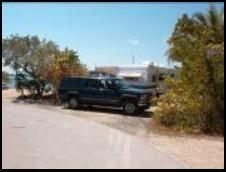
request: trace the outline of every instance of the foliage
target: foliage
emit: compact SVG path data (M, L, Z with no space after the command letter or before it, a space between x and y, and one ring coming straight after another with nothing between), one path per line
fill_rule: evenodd
M224 126L224 26L223 13L219 13L212 5L207 14L196 13L193 17L188 17L185 13L177 22L174 32L169 40L170 48L168 52L170 60L176 61L181 63L181 68L179 70L179 79L168 79L167 84L170 89L167 93L160 98L158 102L158 108L155 114L156 118L168 126L173 126L177 128L193 131L214 132L223 132Z
M74 50L70 50L66 48L64 51L59 51L55 54L54 58L54 62L51 68L48 69L47 72L49 78L54 87L54 93L56 93L59 87L60 81L66 76L70 76L77 75L75 76L87 75L88 73L88 72L85 66L80 62L78 54Z
M2 39L2 56L4 60L4 64L9 66L15 70L16 76L16 85L19 90L27 89L31 91L34 90L38 95L42 95L47 84L52 84L56 89L60 79L65 75L72 74L76 75L81 73L77 69L85 70L85 66L80 63L78 55L74 51L66 49L65 51L60 51L58 47L55 43L51 41L41 40L36 36L25 36L13 35L9 38ZM64 65L64 67L61 66Z
M40 41L38 37L34 36L30 37L30 36L21 37L18 35L12 36L9 38L3 39L2 44L3 44L2 49L2 55L4 59L5 64L11 67L15 70L16 74L16 84L17 88L21 90L21 89L26 88L30 90L32 89L36 90L39 95L42 95L46 81L43 76L46 68L51 65L51 60L55 52L56 46L53 42L44 40Z

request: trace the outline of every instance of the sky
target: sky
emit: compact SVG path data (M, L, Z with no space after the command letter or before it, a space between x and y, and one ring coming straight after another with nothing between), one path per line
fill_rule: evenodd
M211 3L175 3L155 3L151 2L141 3L109 3L59 3L11 3L2 3L2 37L5 38L17 33L22 36L29 35L36 35L42 39L48 39L53 41L59 45L61 49L67 47L78 51L79 56L82 63L86 64L89 69L94 69L95 66L112 65L131 65L133 56L135 64L144 64L152 62L161 66L168 66L166 51L169 48L167 42L172 33L177 20L185 13L192 15L197 12L205 12L209 7ZM224 3L214 3L220 10L224 5Z

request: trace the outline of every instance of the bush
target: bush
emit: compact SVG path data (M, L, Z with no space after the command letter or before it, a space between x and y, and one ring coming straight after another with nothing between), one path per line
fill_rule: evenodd
M155 114L155 118L165 125L183 130L187 130L192 132L219 133L224 133L224 36L224 22L223 13L219 13L212 5L207 14L202 14L194 15L194 18L190 18L185 14L180 18L176 24L174 31L169 41L170 47L168 52L170 60L178 62L181 64L177 80L173 79L168 79L166 80L169 90L166 94L160 97L158 101L158 108Z
M167 93L158 98L157 104L157 108L154 114L154 118L166 126L189 132L193 132L216 133L224 133L224 106L222 100L217 109L215 108L212 98L207 94L198 94L196 91L185 88L188 86L183 87L181 80L168 80L168 85L172 87Z

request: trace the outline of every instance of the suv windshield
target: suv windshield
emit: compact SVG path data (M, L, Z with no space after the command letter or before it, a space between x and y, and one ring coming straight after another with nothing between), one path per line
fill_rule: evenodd
M123 88L128 88L129 87L129 83L124 80L118 79L116 80L114 80L114 84L116 87Z

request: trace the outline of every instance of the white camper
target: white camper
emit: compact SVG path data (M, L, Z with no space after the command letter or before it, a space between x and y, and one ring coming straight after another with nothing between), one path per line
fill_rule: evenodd
M175 76L176 74L176 70L174 69L163 67L157 66L153 64L145 64L143 65L126 65L112 66L108 66L98 67L97 66L96 71L108 73L124 79L131 84L136 85L156 85L158 90L158 92L162 93L166 90L164 82L165 77L168 75Z

